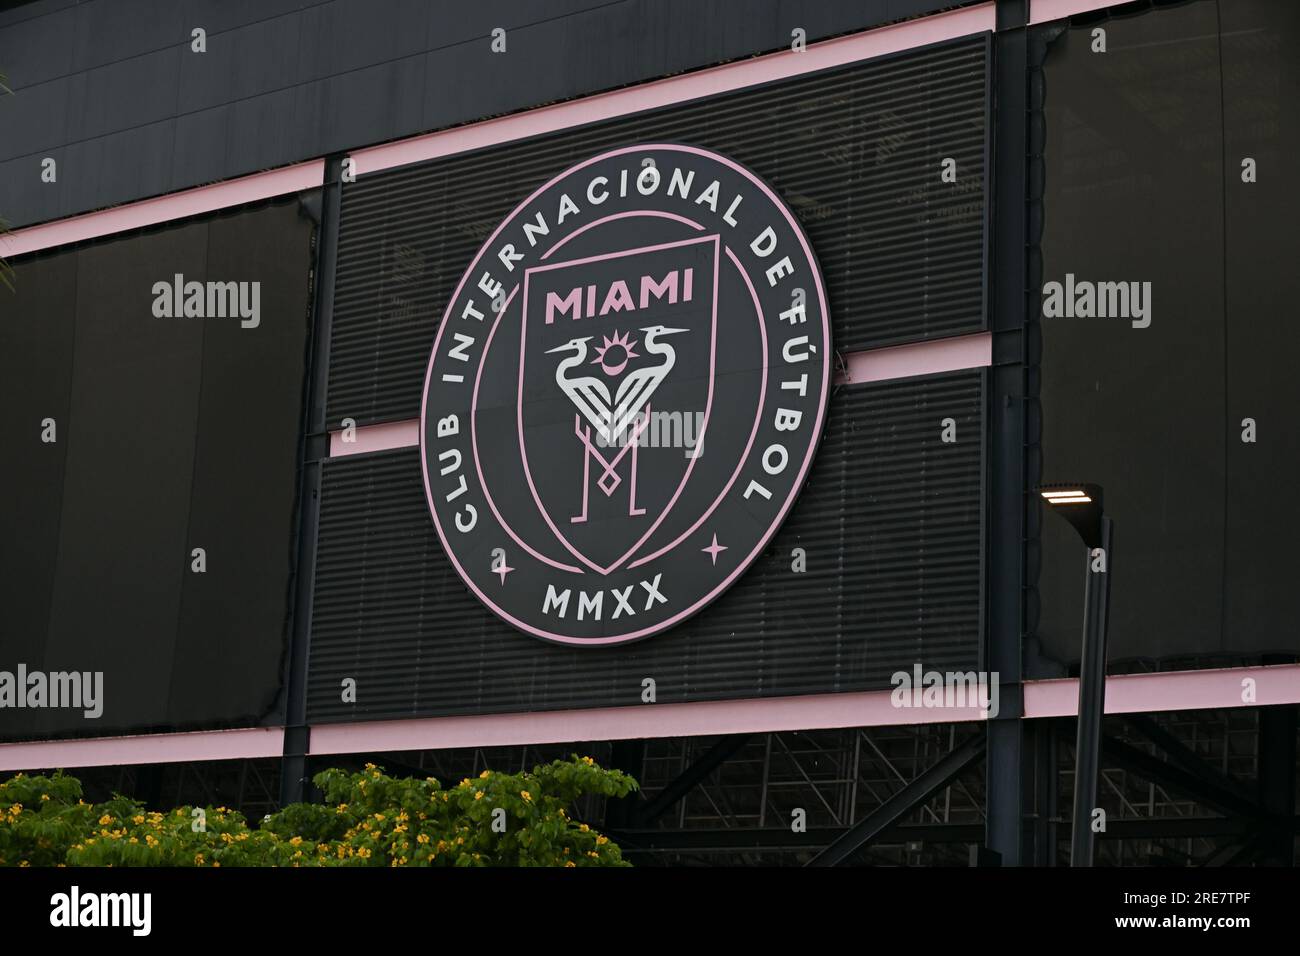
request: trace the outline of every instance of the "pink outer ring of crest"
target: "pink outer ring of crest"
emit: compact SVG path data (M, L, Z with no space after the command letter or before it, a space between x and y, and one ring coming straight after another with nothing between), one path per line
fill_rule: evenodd
M829 397L830 377L830 339L829 310L819 265L803 230L788 208L763 180L733 160L708 150L679 144L647 143L605 152L566 169L533 192L505 217L476 253L450 298L431 351L422 395L419 432L421 465L427 505L444 552L464 583L492 613L522 631L547 641L570 646L607 646L633 642L663 632L697 613L726 591L749 567L783 523L798 496L819 446ZM580 638L542 630L517 619L500 608L475 583L465 571L450 546L438 517L430 486L425 445L428 413L428 392L443 331L448 327L452 312L471 274L473 265L482 259L506 225L514 220L538 196L562 180L593 164L621 155L648 151L678 152L701 156L732 169L754 184L784 217L798 239L806 259L811 265L822 324L822 395L807 452L791 491L776 517L751 550L731 573L701 598L663 622L624 634L593 638Z

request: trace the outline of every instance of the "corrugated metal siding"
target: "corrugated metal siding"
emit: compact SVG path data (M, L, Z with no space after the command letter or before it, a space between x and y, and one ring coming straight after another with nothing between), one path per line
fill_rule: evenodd
M444 556L428 514L416 448L327 461L325 465L310 656L309 717L312 722L632 705L639 702L643 678L655 678L659 703L886 688L890 674L920 661L928 670L977 667L982 622L983 372L972 370L898 382L842 388L833 399L826 432L805 490L764 556L715 604L673 631L624 647L582 649L551 645L513 630L493 616L469 593ZM942 443L940 422L949 416L957 421L957 443ZM357 679L357 704L340 702L340 681ZM805 548L807 571L791 571L791 550Z
M415 418L433 336L456 282L493 229L530 192L571 165L610 147L660 140L690 143L728 154L767 179L798 215L822 265L832 309L835 343L841 352L983 330L983 296L987 42L978 38L497 147L366 176L344 187L328 393L328 418L333 424L348 416L360 423ZM950 156L957 163L957 183L941 182L940 162Z

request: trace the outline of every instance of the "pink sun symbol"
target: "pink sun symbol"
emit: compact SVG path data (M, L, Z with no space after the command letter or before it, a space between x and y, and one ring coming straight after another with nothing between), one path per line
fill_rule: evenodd
M625 369L630 359L637 357L639 353L634 352L635 340L630 338L629 332L617 333L612 339L607 336L603 336L603 345L596 347L596 358L589 364L599 364L606 375L611 376L617 375ZM614 360L619 358L621 353L621 360L616 364L611 364Z

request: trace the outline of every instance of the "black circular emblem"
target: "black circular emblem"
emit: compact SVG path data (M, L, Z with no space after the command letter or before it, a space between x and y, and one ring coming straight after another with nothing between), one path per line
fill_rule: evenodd
M808 241L791 212L767 184L736 162L706 150L676 144L650 144L610 151L572 167L534 192L491 235L465 273L443 317L428 367L421 416L421 451L428 504L446 553L470 589L499 616L527 634L571 645L607 645L637 640L667 629L703 608L740 576L777 530L802 486L823 427L830 380L831 346L824 284Z

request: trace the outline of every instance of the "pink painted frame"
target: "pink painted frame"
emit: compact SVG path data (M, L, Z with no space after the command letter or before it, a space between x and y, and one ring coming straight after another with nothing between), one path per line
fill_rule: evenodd
M269 727L199 732L10 743L0 744L0 771L19 771L43 769L256 758L280 758L283 754L284 728Z
M318 159L240 178L20 229L0 236L0 257L6 258L175 220L321 186L324 179L324 159Z
M1125 0L1030 0L1029 24L1036 24L1069 17L1078 14L1118 5Z
M978 708L895 709L890 702L890 690L791 697L575 710L313 725L309 753L317 755L477 746L564 743L603 740L978 721ZM283 728L253 729L0 744L0 771L206 760L276 757L282 754ZM1268 666L1110 676L1107 680L1106 714L1118 714L1300 704L1300 663ZM1078 679L1027 681L1024 686L1024 718L1071 717L1077 713ZM1254 700L1242 700L1243 680L1254 681Z
M995 4L991 2L901 22L810 45L802 52L782 51L498 118L352 152L357 175L466 152L567 128L716 95L780 79L786 79L915 48L992 31L996 27Z

